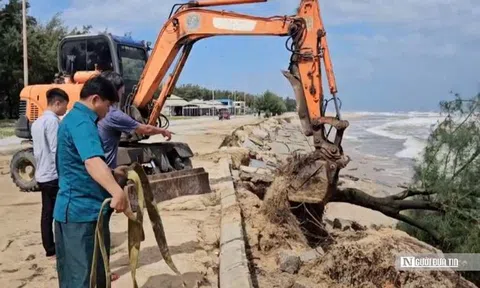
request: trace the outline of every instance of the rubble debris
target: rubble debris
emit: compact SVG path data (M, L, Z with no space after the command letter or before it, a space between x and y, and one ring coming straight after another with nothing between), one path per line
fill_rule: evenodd
M243 142L243 145L241 145L245 148L247 148L251 150L256 151L260 149L260 147L255 143L248 138Z
M354 221L350 220L335 218L333 222L333 227L334 229L338 229L344 231L350 229L350 228L354 230L355 231L363 231L367 229L367 228Z
M278 255L277 262L281 271L286 273L293 274L297 273L300 268L301 262L300 258L289 251L282 251L278 253Z
M274 179L272 172L270 170L262 168L257 168L244 166L240 166L240 172L239 177L241 181L240 184L248 190L255 193L260 199L263 199L267 189L270 186Z
M309 262L315 260L320 257L324 255L325 253L321 246L319 246L315 248L304 252L299 255L300 259L302 262L303 263Z
M263 141L264 140L265 140L269 137L269 133L266 131L261 129L255 128L257 129L253 129L252 134L255 137Z
M289 147L287 144L280 142L272 142L274 143L269 143L268 146L270 147L271 151L277 154L290 154L291 152Z
M241 208L247 242L249 259L260 287L330 288L371 287L477 287L453 271L399 271L395 266L395 257L397 253L408 251L414 253L438 253L436 249L416 239L401 231L378 226L367 228L354 221L337 218L333 220L321 217L324 213L317 213L319 221L309 226L304 224L305 220L298 215L294 204L308 205L289 199L285 187L298 180L302 161L310 159L301 156L294 158L284 167L288 154L280 154L274 148L269 151L264 147L282 141L293 147L301 146L294 142L301 139L288 129L300 131L297 121L279 121L275 119L268 119L260 125L243 130L244 142L252 135L252 131L257 128L269 132L269 137L262 140L264 146L254 145L254 157L250 157L250 163L238 166L240 181L245 186L237 186L237 193ZM351 187L367 191L371 196L377 193L376 183L363 179L342 175L343 187ZM331 242L320 242L314 246L307 236L315 225L323 226ZM262 180L270 180L268 191L263 194L256 192ZM316 197L324 197L318 194L320 182L313 182L310 186ZM263 164L269 165L269 161L274 162L279 168L274 172ZM284 127L280 127L279 122L285 122ZM236 146L242 146L243 142L237 142ZM269 169L275 177L266 173ZM257 134L256 139L262 139ZM256 162L251 159L263 162Z
M267 163L264 162L259 160L253 159L251 159L250 162L249 166L251 167L260 168L268 168L268 167Z

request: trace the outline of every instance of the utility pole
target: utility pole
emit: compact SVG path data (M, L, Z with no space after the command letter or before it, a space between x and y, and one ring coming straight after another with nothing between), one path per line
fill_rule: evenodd
M23 58L24 86L28 86L28 62L27 41L27 33L26 12L26 0L22 0L22 12L23 32Z
M234 115L238 114L236 112L236 92L232 92L234 93L233 96L234 100L233 98L234 114Z
M215 91L216 90L212 89L212 106L213 104L212 111L212 116L215 117L215 109L216 109L213 101L215 101Z
M243 107L243 111L242 114L245 115L246 103L247 103L246 101L245 92L243 92L243 102L244 102L242 106Z

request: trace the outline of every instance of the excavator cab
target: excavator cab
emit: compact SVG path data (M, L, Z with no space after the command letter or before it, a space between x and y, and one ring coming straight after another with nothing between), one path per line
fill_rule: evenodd
M137 41L128 36L116 36L109 33L102 33L91 35L74 35L65 37L60 41L58 49L58 69L60 72L58 76L69 75L74 75L78 71L92 71L96 70L105 71L112 70L122 75L125 83L125 95L129 95L139 80L148 59L149 44L144 41ZM120 99L120 106L123 106L125 99Z
M67 36L60 41L58 47L58 72L55 76L53 84L30 85L24 88L20 95L20 116L16 124L15 135L29 143L32 141L31 130L31 125L43 112L47 106L45 94L48 90L54 87L64 89L70 97L68 109L72 108L75 102L79 100L79 94L83 83L96 71L114 71L122 75L125 85L124 99L120 99L119 107L125 112L138 121L145 123L149 113L148 109L138 109L134 106L125 107L126 97L132 93L138 83L149 57L150 44L143 41L137 41L127 36L116 36L108 33L85 35L73 35ZM117 160L117 165L129 165L134 162L138 162L144 165L149 174L157 174L178 171L175 175L179 179L186 179L193 183L198 182L197 189L190 189L189 193L194 193L198 190L209 192L208 175L202 168L193 169L190 157L194 156L188 144L179 142L145 143L137 143L149 137L135 134L132 135L122 134ZM35 166L32 147L28 147L15 153L10 163L11 177L15 184L23 191L38 191L38 186L34 178ZM156 180L152 180L152 185L159 185L166 189L173 185L171 181L166 181L167 175L164 175ZM179 170L190 170L182 174ZM176 185L179 190L182 185Z

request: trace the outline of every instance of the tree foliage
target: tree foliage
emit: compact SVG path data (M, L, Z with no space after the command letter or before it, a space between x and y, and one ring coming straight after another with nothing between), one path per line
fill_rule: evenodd
M9 0L0 10L0 48L0 90L0 118L17 118L19 94L24 85L23 76L23 54L22 31L22 3L18 0ZM54 76L57 71L57 47L60 39L69 34L83 34L89 32L90 26L85 26L80 29L76 28L69 30L62 22L59 13L46 23L40 23L33 17L27 16L27 35L29 84L48 83L52 83ZM27 1L27 10L30 4Z
M245 101L247 105L252 105L255 99L255 95L245 92L241 91L217 90L212 90L198 85L190 84L186 84L178 86L174 89L173 94L177 95L188 101L195 99L205 100L222 99L229 99L239 101Z
M22 4L20 0L7 0L5 6L1 5L6 1L0 1L0 48L0 97L0 118L18 118L19 93L24 86L23 73L22 13ZM64 25L60 14L56 14L47 23L39 23L34 17L28 16L27 21L28 61L29 85L52 83L55 75L58 71L57 62L57 50L60 39L68 35L75 35L89 33L91 26L70 29ZM256 102L260 110L274 114L280 114L288 110L286 106L291 107L291 99L289 105L281 98L269 91L260 96L240 91L212 90L197 85L188 84L175 87L173 93L189 101L195 99L209 100L214 99L228 99L240 101L245 101L247 106L252 107ZM138 64L133 62L126 65L127 77L140 74ZM27 0L27 12L30 5ZM124 35L131 36L130 31ZM159 96L158 90L155 96Z
M285 100L286 108L287 112L295 112L296 110L296 100L294 99L292 99L288 97Z
M445 118L434 130L429 137L422 161L416 165L414 180L424 189L435 193L428 196L421 196L427 200L439 203L443 206L443 213L424 211L412 211L409 216L433 230L437 231L440 238L439 242L435 241L430 234L407 225L403 223L399 223L398 227L421 240L437 246L446 253L480 253L480 211L479 207L480 187L479 175L480 174L480 93L478 95L470 99L464 99L457 95L453 101L445 101L440 104L441 110L445 114ZM480 279L479 275L471 279L478 283Z
M287 111L285 100L280 97L271 91L267 90L264 94L256 98L254 105L257 110L265 113L267 117L271 116L280 115Z

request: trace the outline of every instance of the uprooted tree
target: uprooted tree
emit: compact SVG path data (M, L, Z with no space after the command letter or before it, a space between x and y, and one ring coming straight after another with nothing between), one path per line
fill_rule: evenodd
M442 113L446 114L445 119L437 124L430 136L422 159L415 168L416 173L411 187L404 187L402 192L384 197L375 197L357 188L329 185L318 161L322 161L312 154L304 155L295 155L280 170L265 195L262 210L272 223L292 227L288 236L298 238L300 233L304 241L313 241L317 245L330 238L322 223L322 215L326 204L332 202L344 202L378 211L390 217L401 221L400 228L420 239L435 246L445 252L456 253L480 253L480 212L479 206L480 186L478 178L480 174L480 130L479 123L480 109L480 94L473 98L466 100L456 95L455 100L441 103ZM464 275L477 283L477 275Z
M441 103L442 112L447 114L445 120L438 124L432 133L425 151L425 159L416 168L415 186L405 188L402 192L385 197L374 197L359 189L338 187L322 194L317 191L328 191L325 186L327 181L324 173L314 173L319 166L313 164L319 159L308 155L297 155L280 171L273 184L271 195L266 195L266 206L276 208L274 218L283 207L289 209L289 202L299 202L310 206L309 214L322 215L324 206L330 202L344 202L372 209L417 228L417 235L444 249L464 243L466 247L478 249L480 243L476 240L479 234L478 226L479 212L477 207L479 192L477 176L480 168L480 131L478 126L479 96L469 100L462 100L458 95L454 101ZM417 211L408 214L406 210Z

